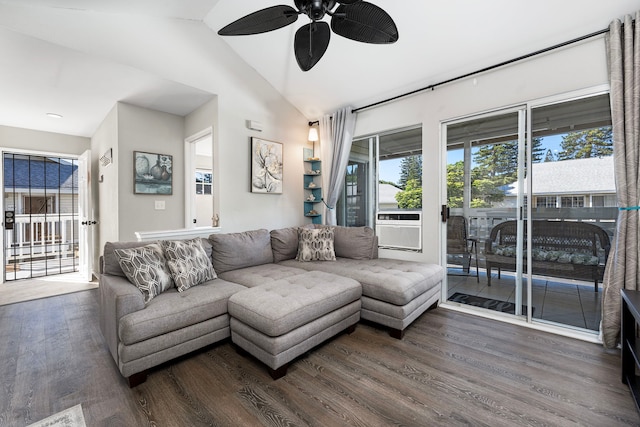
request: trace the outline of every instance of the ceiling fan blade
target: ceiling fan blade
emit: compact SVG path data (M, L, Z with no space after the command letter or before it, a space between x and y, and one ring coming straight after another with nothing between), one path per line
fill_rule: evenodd
M223 36L236 35L249 35L263 33L278 29L286 26L296 21L300 13L290 6L283 5L274 6L260 10L245 16L229 24L218 31L218 34Z
M362 0L344 0L342 1L338 0L337 2L341 4L348 5L350 5L358 2Z
M398 31L394 21L389 14L379 7L365 1L359 1L349 5L340 5L333 14L331 22L331 28L336 34L356 41L375 44L387 44L396 42L399 37Z
M299 66L304 71L308 71L322 58L328 47L331 35L330 25L322 21L318 21L307 24L299 29L296 33L294 43L295 56Z

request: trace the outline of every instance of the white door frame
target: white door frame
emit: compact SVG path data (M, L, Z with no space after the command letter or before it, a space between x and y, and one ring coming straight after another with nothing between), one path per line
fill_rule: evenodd
M37 150L28 150L16 148L4 147L0 147L0 189L2 194L4 195L4 189L5 185L4 180L4 156L6 153L50 157L58 157L79 160L80 155L76 154L56 152L52 152ZM0 211L2 214L2 222L0 226L1 231L0 236L0 283L5 283L6 268L5 251L4 253L6 234L4 228L4 220L5 202L4 197L0 197ZM84 244L79 239L79 246ZM91 269L92 256L89 266ZM87 249L92 252L92 248ZM91 270L87 274L92 274Z
M185 229L194 228L199 225L194 224L193 220L196 216L196 200L194 196L196 193L196 184L194 178L194 172L196 168L196 148L195 143L203 138L210 137L213 145L213 128L209 127L186 138L184 146L185 160L185 200L184 204L185 208ZM213 157L212 160L211 170L214 171L213 166ZM207 224L209 227L211 224Z

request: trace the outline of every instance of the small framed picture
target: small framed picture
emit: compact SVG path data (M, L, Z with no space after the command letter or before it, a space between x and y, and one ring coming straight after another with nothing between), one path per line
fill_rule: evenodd
M134 151L134 194L172 195L172 155Z
M283 147L281 143L255 138L251 138L251 191L255 193L282 194L283 190Z

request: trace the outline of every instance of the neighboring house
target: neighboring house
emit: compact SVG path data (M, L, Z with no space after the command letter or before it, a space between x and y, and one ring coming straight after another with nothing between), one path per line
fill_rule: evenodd
M398 209L398 204L395 195L402 191L401 189L393 185L385 183L379 183L378 188L378 210L382 211Z
M4 203L5 211L13 211L15 215L15 223L10 242L13 248L21 248L19 253L12 253L11 256L34 255L33 245L41 246L53 244L74 244L77 240L78 197L78 164L61 158L20 155L6 155L4 159ZM47 248L36 251L50 252L60 248Z
M593 207L616 207L616 197L613 156L599 158L593 158L537 163L532 164L532 179L533 207L552 208ZM517 187L513 184L507 186L506 196L500 207L516 207ZM528 176L524 181L526 195L528 183Z

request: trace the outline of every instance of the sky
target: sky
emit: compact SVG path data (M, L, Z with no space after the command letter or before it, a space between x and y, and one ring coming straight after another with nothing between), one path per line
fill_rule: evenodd
M400 167L402 159L392 159L392 160L379 161L379 180L389 181L394 183L398 183L400 179ZM548 148L557 155L561 148L562 136L564 135L556 135L542 138L542 146L544 150L545 155ZM455 150L447 153L447 163L454 163L463 159L463 150Z

